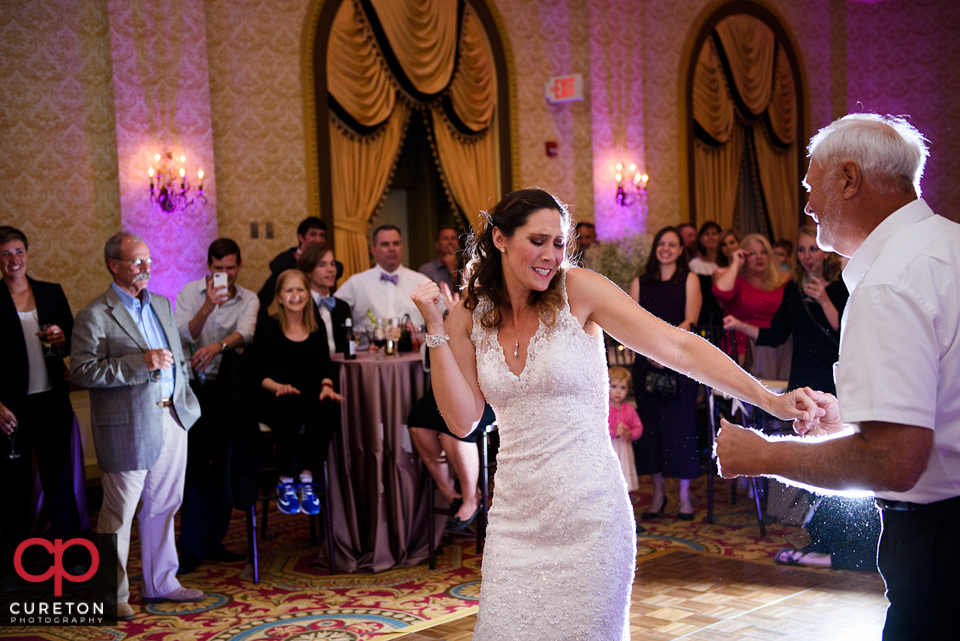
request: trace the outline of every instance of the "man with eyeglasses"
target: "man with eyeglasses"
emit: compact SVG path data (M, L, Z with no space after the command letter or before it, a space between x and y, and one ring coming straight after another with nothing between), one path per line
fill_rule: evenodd
M105 262L113 277L112 286L78 313L74 324L70 365L72 382L90 390L92 430L103 490L103 504L98 517L98 532L117 534L118 580L117 611L119 620L131 620L135 614L129 603L129 582L126 569L132 522L139 502L143 501L138 516L143 572L144 602L192 602L204 599L202 591L182 587L176 577L179 564L175 545L173 517L182 502L187 450L187 432L200 415L200 407L188 384L188 372L169 300L147 290L153 262L147 244L137 235L121 231L107 241L104 251Z

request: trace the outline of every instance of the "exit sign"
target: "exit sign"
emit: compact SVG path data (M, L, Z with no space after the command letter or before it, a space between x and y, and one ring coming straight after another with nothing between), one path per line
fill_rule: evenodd
M564 76L559 76L551 78L546 82L544 88L546 100L551 103L556 103L574 101L578 101L583 99L583 82L581 74L571 74Z

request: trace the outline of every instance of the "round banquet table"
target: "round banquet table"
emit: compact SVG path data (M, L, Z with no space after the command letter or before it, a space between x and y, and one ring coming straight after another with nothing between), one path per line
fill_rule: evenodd
M377 360L376 354L360 353L356 360L345 361L342 354L331 355L332 360L340 365L340 393L344 396L341 431L330 447L329 476L337 572L368 573L415 565L428 557L426 470L412 445L406 423L410 408L429 388L429 374L425 374L419 353L402 354ZM327 548L323 545L317 563L327 567ZM437 527L435 544L439 545L444 527Z

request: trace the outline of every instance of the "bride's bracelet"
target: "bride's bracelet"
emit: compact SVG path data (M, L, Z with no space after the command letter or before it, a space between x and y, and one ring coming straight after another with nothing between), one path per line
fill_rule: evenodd
M446 343L450 339L448 334L443 335L426 333L424 337L424 341L428 348L437 348L441 346Z

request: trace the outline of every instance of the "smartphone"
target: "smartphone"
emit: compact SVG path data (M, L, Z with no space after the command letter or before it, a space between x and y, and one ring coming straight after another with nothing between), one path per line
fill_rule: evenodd
M213 274L213 285L215 289L228 286L228 281L227 274L222 272L218 272Z

